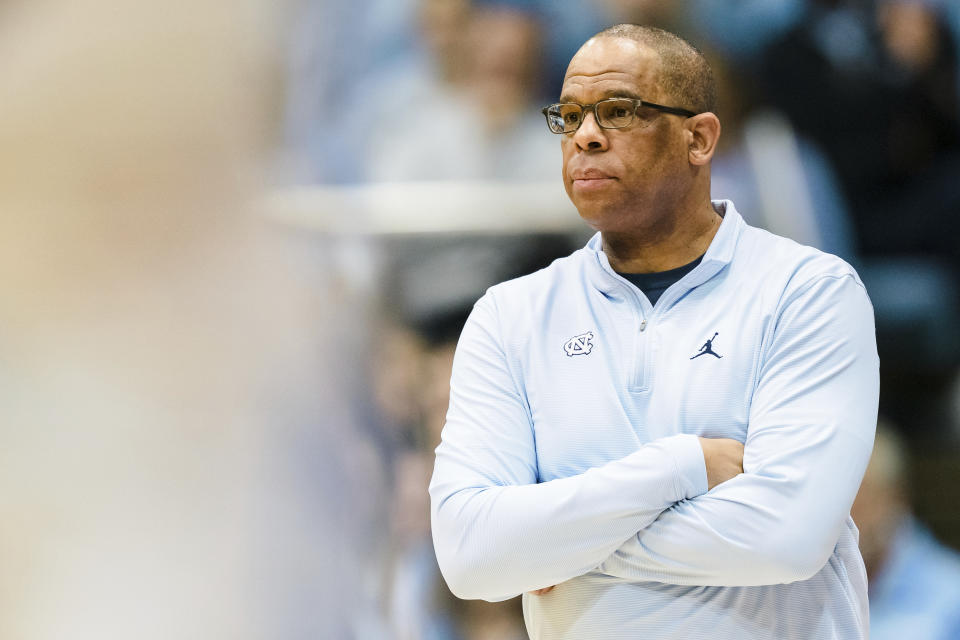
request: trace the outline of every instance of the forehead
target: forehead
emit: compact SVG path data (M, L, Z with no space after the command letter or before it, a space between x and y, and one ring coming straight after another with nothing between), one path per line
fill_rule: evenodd
M590 102L614 95L626 95L655 101L658 97L657 79L660 65L660 58L655 52L633 40L624 38L603 37L591 39L575 54L568 67L564 80L561 98L569 98L581 102Z

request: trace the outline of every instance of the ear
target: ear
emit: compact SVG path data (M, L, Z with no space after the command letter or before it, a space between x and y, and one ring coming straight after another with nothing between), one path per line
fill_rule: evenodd
M718 118L713 112L705 112L689 118L686 123L688 144L688 157L691 165L700 166L709 164L715 152L721 132L721 126Z

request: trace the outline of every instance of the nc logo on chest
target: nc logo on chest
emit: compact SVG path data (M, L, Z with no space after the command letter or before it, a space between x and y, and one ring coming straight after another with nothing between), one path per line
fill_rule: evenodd
M586 355L590 354L594 346L592 342L594 335L591 331L570 338L564 345L564 350L567 356Z

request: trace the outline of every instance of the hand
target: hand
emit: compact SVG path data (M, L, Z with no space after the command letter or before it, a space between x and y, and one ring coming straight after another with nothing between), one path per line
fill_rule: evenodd
M708 438L700 437L699 441L703 452L707 473L708 489L712 489L717 485L730 479L743 472L742 466L744 449L743 444L736 440L725 438Z
M556 585L536 590L528 592L533 595L543 595L550 592L554 589Z

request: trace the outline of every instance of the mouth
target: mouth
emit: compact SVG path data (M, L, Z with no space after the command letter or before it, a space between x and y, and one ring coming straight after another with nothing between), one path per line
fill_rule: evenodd
M572 184L574 188L580 191L591 191L604 188L616 181L616 178L594 170L579 172L572 173Z

